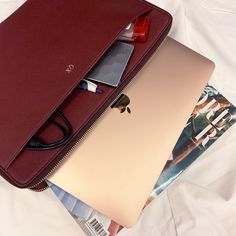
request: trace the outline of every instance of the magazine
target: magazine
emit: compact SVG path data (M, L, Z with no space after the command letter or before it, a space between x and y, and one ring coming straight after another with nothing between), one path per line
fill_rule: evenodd
M213 87L214 86L207 85L204 90L188 121L175 146L173 150L170 158L167 162L162 173L159 178L156 184L152 193L153 196L157 195L161 192L190 165L194 161L209 147L230 127L235 123L236 119L236 108Z
M189 119L174 148L171 155L154 187L152 193L145 206L147 205L183 172L188 167L209 147L229 128L236 122L236 108L213 87L214 86L207 85L204 90ZM81 227L86 233L86 235L99 236L115 236L122 227L109 219L103 218L103 221L97 217L97 212L95 215L91 215L85 219L82 217L78 217L74 216ZM88 206L87 210L92 208Z
M83 230L87 236L107 236L116 235L120 227L118 224L109 219L105 216L81 201L57 186L48 181L47 182L48 186L50 187L57 197L65 207L79 225Z

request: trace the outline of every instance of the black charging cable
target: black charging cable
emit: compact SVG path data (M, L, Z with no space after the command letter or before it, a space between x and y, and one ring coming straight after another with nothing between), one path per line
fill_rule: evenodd
M62 132L63 136L59 141L52 143L48 143L50 144L45 143L38 137L34 137L27 143L26 148L28 150L39 151L50 150L58 148L64 145L69 141L72 134L72 127L70 123L67 119L63 114L62 112L58 111L55 112L55 113L65 124L67 128L66 128L62 125L56 121L50 118L49 121L50 122L53 124Z

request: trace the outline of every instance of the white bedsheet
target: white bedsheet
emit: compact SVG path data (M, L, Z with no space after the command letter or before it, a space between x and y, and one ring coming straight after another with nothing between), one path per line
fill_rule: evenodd
M236 134L236 125L234 125L191 166L186 172L144 210L140 217L139 221L132 229L120 231L119 236L156 236L161 235L172 236L177 235L200 236L230 236L236 235ZM236 105L236 16L236 0L151 0L156 4L171 12L174 18L173 26L170 35L174 38L213 60L216 64L216 70L210 82L228 99ZM72 236L77 235L83 235L80 229L49 189L41 193L34 193L27 190L19 190L11 186L0 178L0 236L9 236L66 235ZM13 12L25 0L0 0L0 21Z

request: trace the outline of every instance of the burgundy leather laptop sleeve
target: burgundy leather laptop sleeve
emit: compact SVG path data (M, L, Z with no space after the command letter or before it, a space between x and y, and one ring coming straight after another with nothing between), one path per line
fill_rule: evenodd
M89 128L120 93L142 67L166 36L171 26L172 18L167 12L151 4L141 0L36 0L29 0L13 14L0 24L0 82L1 86L0 97L1 120L0 125L0 174L12 184L21 188L33 188L43 181L46 176L52 171L72 147L86 132ZM144 13L151 19L151 26L147 43L134 43L135 49L131 59L120 84L117 88L100 85L105 93L99 95L85 91L75 92L75 88L116 39L122 30L131 22ZM67 145L50 151L33 151L25 150L25 146L36 133L48 141L60 138L61 133L51 125L45 123L56 109L60 109L73 126L73 136Z

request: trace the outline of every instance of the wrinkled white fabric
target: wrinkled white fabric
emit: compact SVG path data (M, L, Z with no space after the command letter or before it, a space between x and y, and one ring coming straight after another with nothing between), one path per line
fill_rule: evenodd
M234 125L214 144L183 174L143 211L137 224L131 229L125 229L120 232L120 236L196 236L236 236L236 179L236 125ZM171 12L174 18L173 26L170 35L174 38L213 60L216 64L216 70L210 82L228 99L236 105L236 58L236 0L152 0L152 2ZM50 190L40 193L34 193L27 190L20 190L11 186L0 178L0 236L27 236L36 235L58 236L67 235L71 236L83 234L78 226L62 206ZM26 0L0 0L0 20L1 22Z
M62 236L66 235L73 236L84 235L82 231L78 226L62 204L60 204L57 198L51 190L47 190L42 193L38 193L27 190L21 190L9 185L6 181L1 178L0 181L0 236L48 236Z

